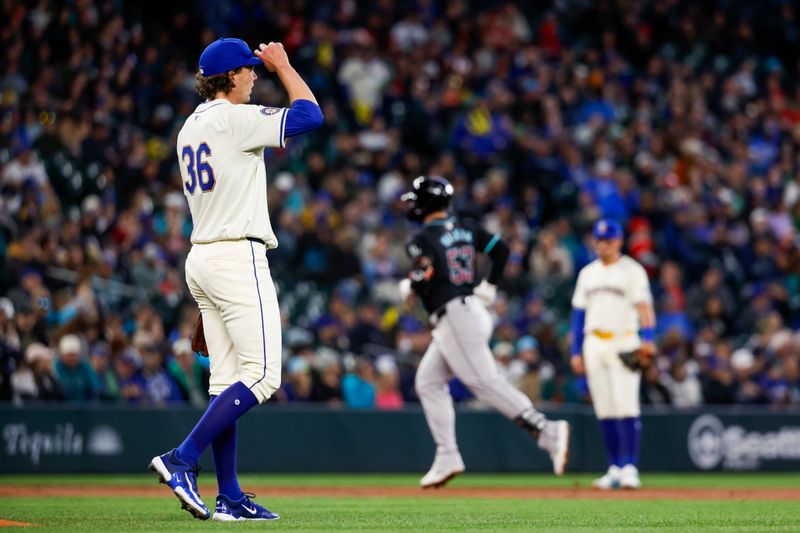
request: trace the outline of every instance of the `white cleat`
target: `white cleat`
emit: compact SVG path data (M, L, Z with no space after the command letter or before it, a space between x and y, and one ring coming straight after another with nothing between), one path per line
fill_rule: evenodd
M638 470L636 466L632 464L626 464L621 470L619 481L620 488L633 490L641 488L641 483Z
M548 452L553 464L553 470L556 475L562 475L566 470L569 457L570 435L571 429L568 422L561 420L559 421L548 421L541 431L538 440L538 445Z
M608 490L615 489L620 487L620 481L622 470L621 468L615 465L611 465L605 475L593 481L592 486L597 489L604 490Z
M464 472L465 466L459 453L457 451L455 454L437 455L430 470L421 478L420 485L423 489L438 488L443 486L454 477Z

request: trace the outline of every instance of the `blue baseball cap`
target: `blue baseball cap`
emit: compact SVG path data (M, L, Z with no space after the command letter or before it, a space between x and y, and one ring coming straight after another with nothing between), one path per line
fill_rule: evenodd
M616 221L609 219L601 219L594 224L593 231L593 235L595 239L602 240L622 238L623 236L623 231L621 225Z
M249 65L253 66L262 64L261 60L253 55L253 51L249 47L243 40L234 38L221 38L208 45L200 56L199 67L200 74L205 77L230 71L240 67Z

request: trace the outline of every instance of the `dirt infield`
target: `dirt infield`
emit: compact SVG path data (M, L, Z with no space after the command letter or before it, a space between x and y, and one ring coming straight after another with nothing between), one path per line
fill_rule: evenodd
M499 499L606 499L645 500L779 500L800 501L800 489L761 488L649 488L637 490L601 491L585 487L563 488L501 488L453 487L423 491L415 487L343 487L249 486L244 488L263 497L279 496L284 497L413 497ZM165 487L108 486L2 485L0 489L0 497L121 497L136 496L155 497L170 494Z

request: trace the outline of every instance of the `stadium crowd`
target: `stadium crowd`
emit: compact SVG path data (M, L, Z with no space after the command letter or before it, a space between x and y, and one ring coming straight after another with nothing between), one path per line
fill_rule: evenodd
M656 299L659 356L642 381L644 403L691 407L706 403L800 405L800 83L800 27L793 2L732 0L625 2L570 0L527 2L295 0L169 2L2 0L0 82L0 399L23 403L46 400L130 402L145 405L207 401L208 361L194 356L188 341L197 311L182 277L191 224L174 153L177 130L199 102L193 77L200 51L217 36L239 36L252 45L279 39L321 102L326 122L318 133L268 153L270 215L281 245L268 254L284 318L284 384L273 402L312 401L392 410L414 400L413 370L430 339L426 318L419 308L400 303L396 284L408 271L403 246L410 230L399 196L423 172L445 176L456 188L456 209L504 236L512 251L496 305L493 351L506 376L535 401L587 402L586 382L569 373L568 305L577 271L594 258L588 230L601 215L619 220L626 227L628 253L647 267ZM261 69L252 102L275 105L287 103L277 83ZM467 402L469 394L455 381L452 394Z

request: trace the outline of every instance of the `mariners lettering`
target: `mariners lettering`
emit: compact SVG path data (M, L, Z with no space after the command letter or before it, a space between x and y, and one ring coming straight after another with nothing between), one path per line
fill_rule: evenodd
M452 246L456 242L473 243L473 236L472 231L461 228L456 228L453 230L444 234L439 238L442 245L448 248Z
M625 292L621 289L616 287L608 286L601 286L587 290L587 297L591 297L597 294L605 293L606 294L611 294L623 298L625 297Z

